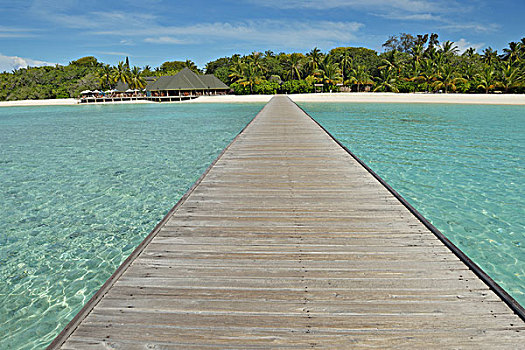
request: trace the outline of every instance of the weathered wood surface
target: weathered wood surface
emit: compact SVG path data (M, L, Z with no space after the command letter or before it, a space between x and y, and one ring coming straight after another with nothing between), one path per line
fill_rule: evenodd
M511 310L395 198L361 166L286 97L275 97L227 150L151 241L62 345L62 349L183 349L212 348L245 349L272 348L327 348L331 349L372 348L424 349L435 348L460 349L516 349L525 347L525 325Z

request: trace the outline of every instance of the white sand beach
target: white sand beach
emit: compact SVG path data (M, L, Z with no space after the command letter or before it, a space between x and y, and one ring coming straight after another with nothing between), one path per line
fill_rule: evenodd
M314 93L310 94L294 94L288 95L294 102L330 102L371 103L439 103L462 104L480 104L503 105L525 105L525 94L436 94L414 93ZM220 96L202 96L190 102L193 103L217 103L222 102L226 103L267 102L273 96L269 95L248 95L244 96L228 95Z
M8 101L0 101L0 107L26 106L49 106L54 105L52 106L63 105L74 105L78 103L78 99L69 98L71 99L54 99L34 100L30 100Z
M438 94L416 93L313 93L311 94L294 94L288 95L294 102L335 102L342 103L346 102L351 103L428 103L469 104L504 105L525 105L525 94ZM182 102L183 103L263 103L267 102L271 99L272 95L219 95L217 96L201 96L196 99ZM47 100L1 101L0 107L27 106L38 106L79 105L77 99L51 99ZM130 101L107 103L105 104L122 103L120 104L149 103L157 103L148 101L138 100L140 101Z

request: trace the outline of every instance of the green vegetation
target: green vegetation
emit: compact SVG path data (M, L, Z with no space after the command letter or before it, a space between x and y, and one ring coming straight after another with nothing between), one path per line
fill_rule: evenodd
M486 93L497 91L508 93L525 93L525 37L519 42L511 42L501 55L490 47L478 54L471 48L460 54L457 46L451 41L440 42L437 34L413 35L404 33L397 36L392 36L384 43L385 52L381 53L366 48L346 47L338 47L324 54L316 47L305 55L301 53L282 53L276 54L269 50L264 53L255 52L250 55L225 57L209 62L206 66L206 73L214 74L226 84L230 84L236 94L263 93L272 93L276 92L289 93L314 92L316 84L322 84L324 91L339 91L439 92Z
M335 48L325 53L316 48L305 54L297 53L254 52L245 56L236 55L217 59L206 64L205 72L216 76L231 87L235 94L307 93L321 88L325 91L359 91L488 93L496 91L507 93L525 93L525 37L518 42L511 42L501 54L489 47L478 54L472 47L460 55L456 44L450 41L440 42L437 34L413 35L404 33L397 36L391 36L383 45L385 52L381 53L366 48L346 47ZM125 82L133 89L142 89L146 84L145 77L152 76L172 75L186 67L200 74L196 64L190 60L165 62L153 70L149 65L142 68L130 67L128 59L113 67L99 62L93 57L89 56L71 62L66 66L26 68L0 74L0 100L36 99L78 97L81 90L104 90L114 88L119 80Z
M159 67L152 71L149 65L143 68L135 67L130 67L128 58L112 67L97 61L95 57L89 56L70 62L68 66L42 67L31 67L19 69L10 73L0 73L0 100L48 99L78 97L83 90L106 90L114 88L119 81L127 83L131 89L143 89L146 85L145 77L150 76L173 75L185 67L198 71L195 63L190 60L183 62L178 61L166 62Z

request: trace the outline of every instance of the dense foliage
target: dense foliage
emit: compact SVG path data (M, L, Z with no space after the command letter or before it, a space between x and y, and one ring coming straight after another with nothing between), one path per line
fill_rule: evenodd
M460 54L455 42L447 41L440 43L437 34L415 36L404 33L397 36L392 36L384 43L385 52L381 53L366 48L346 47L338 47L324 54L316 47L305 55L300 53L282 53L276 54L270 51L263 53L256 52L246 56L235 55L218 59L206 64L206 73L213 73L225 83L230 84L236 94L261 93L299 93L320 90L414 92L438 92L487 93L495 91L509 93L525 93L525 37L519 42L511 42L501 55L490 47L479 53L471 48Z
M83 90L108 90L114 88L119 81L127 83L131 89L143 89L146 85L145 77L150 76L172 75L186 67L198 72L197 66L190 59L184 62L178 61L165 62L159 67L153 70L148 66L142 68L130 66L128 59L112 67L97 61L96 57L88 56L71 62L66 66L57 65L53 67L34 67L22 68L9 73L0 73L0 100L48 99L78 97Z
M451 41L440 42L437 34L415 36L403 33L398 36L391 36L384 44L385 52L381 53L366 48L346 47L335 48L325 53L316 48L305 54L295 53L254 52L245 56L236 55L220 58L206 64L205 70L207 74L214 74L225 83L230 85L235 94L305 93L319 90L417 92L458 92L469 93L484 92L525 93L525 37L518 42L511 42L501 54L489 47L479 54L472 48L460 54L457 46ZM0 100L38 99L76 97L85 89L107 90L115 87L118 81L126 82L132 89L141 89L146 85L145 76L173 75L185 67L201 73L192 60L180 61L168 61L153 70L150 66L131 68L127 59L113 67L99 62L92 56L73 61L66 66L26 68L0 74Z

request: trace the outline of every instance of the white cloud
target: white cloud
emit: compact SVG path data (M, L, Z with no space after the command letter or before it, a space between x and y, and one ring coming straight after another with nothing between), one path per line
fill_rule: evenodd
M1 26L0 24L0 38L16 38L31 37L35 36L32 29L24 28L13 27Z
M238 42L253 44L269 45L275 47L306 48L316 46L329 46L336 43L346 43L356 39L356 34L364 24L351 21L342 22L328 21L318 21L314 22L266 19L229 22L207 22L188 25L164 25L159 17L152 14L143 12L101 11L85 12L80 15L71 15L67 13L68 7L58 8L53 13L47 12L46 6L38 6L35 10L52 22L63 27L81 30L84 34L92 36L96 35L117 37L123 45L131 44L135 41L141 41L153 44L175 45L186 44L196 44L234 39ZM419 0L396 0L400 1L421 1ZM42 2L46 0L36 0Z
M121 39L119 43L119 44L129 46L134 45L134 44L133 40L127 39Z
M131 56L130 54L126 52L122 52L106 51L102 51L98 53L100 54L114 56L123 56L121 57L127 56Z
M439 9L439 6L436 1L424 0L369 0L365 1L361 0L326 0L322 1L314 0L288 0L284 1L280 0L251 0L249 1L260 6L280 8L281 9L295 9L300 8L324 10L324 9L345 8L360 8L376 10L381 9L385 10L390 9L394 9L403 10L411 12L420 12L433 11Z
M187 43L186 41L172 37L168 36L161 36L159 37L149 37L144 39L144 41L148 43L163 44L183 44Z
M445 29L456 32L457 31L472 31L484 33L497 31L500 27L500 25L493 23L484 24L476 23L453 23L442 26L443 29Z
M33 67L40 66L54 66L56 63L47 62L33 59L29 58L24 58L16 56L7 56L0 54L0 72L6 71L10 71L15 70L21 68L25 68L29 66Z
M154 26L147 28L129 30L125 33L129 36L143 37L144 42L160 44L197 44L205 42L216 42L222 40L235 41L257 45L267 45L275 47L304 48L310 48L316 46L330 46L336 44L348 44L357 38L357 33L364 25L357 22L340 22L324 21L303 23L305 22L278 20L257 20L232 23L227 22L203 23L186 26ZM95 31L91 34L106 35L121 35L121 30ZM158 36L159 32L163 34Z
M393 20L414 21L443 21L443 17L435 15L431 13L425 13L407 14L395 11L397 12L392 12L381 14L374 14L377 16Z
M458 46L459 53L464 53L467 49L472 48L473 48L476 50L478 50L485 46L485 43L471 43L466 40L467 39L462 38L458 41L454 43Z

